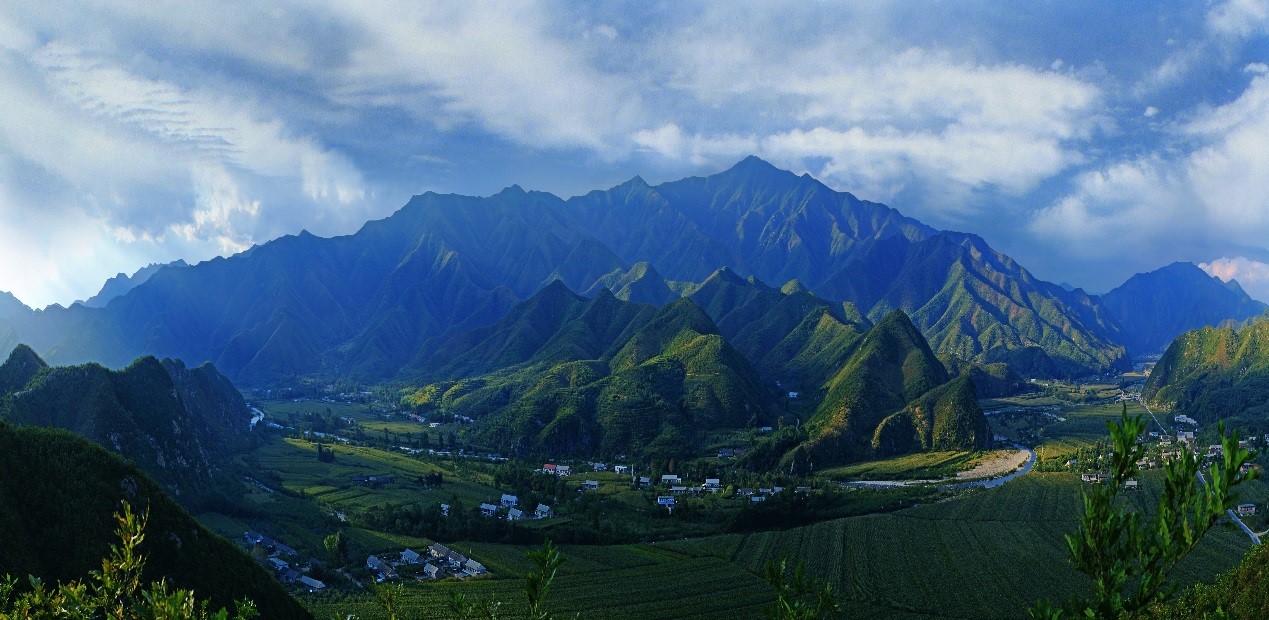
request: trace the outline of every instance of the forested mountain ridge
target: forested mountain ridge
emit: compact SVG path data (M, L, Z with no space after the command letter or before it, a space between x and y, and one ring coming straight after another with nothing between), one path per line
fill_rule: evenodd
M1205 327L1185 333L1174 340L1154 367L1143 389L1142 396L1154 405L1188 415L1205 424L1231 416L1248 416L1262 419L1269 414L1269 322L1261 321L1240 329L1229 327Z
M248 447L251 412L236 389L209 364L190 369L179 361L140 357L124 370L112 371L96 364L65 367L47 367L28 347L18 346L0 369L6 388L0 401L0 419L18 424L66 429L136 462L185 505L200 505L215 500L234 486L221 478L221 465L230 455Z
M483 444L519 455L539 451L557 454L645 454L651 457L677 458L693 452L703 430L742 427L754 420L767 420L768 393L754 368L719 332L711 319L690 300L683 299L661 307L621 300L604 290L591 299L578 296L558 280L515 307L498 323L457 336L437 349L437 382L421 387L404 400L425 410L433 407L478 419L473 431Z
M289 596L269 572L231 543L198 524L146 474L119 456L64 430L13 426L0 421L0 498L0 534L6 542L0 546L0 575L13 575L22 585L29 574L49 584L85 578L91 570L101 570L101 561L111 544L117 544L114 515L123 499L148 516L145 539L139 551L146 557L144 580L166 579L177 587L193 589L200 598L209 598L214 607L229 607L241 597L254 601L264 618L309 619L313 616Z

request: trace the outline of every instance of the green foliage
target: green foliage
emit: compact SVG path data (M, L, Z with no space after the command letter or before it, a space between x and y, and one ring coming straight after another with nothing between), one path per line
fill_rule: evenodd
M1197 584L1173 603L1156 605L1150 609L1150 615L1161 620L1182 620L1196 618L1234 618L1242 620L1255 620L1269 617L1269 545L1262 544L1253 548L1236 568L1222 575L1211 584Z
M831 584L818 582L806 576L803 563L799 563L790 571L786 559L782 557L778 562L770 560L765 567L765 578L776 592L776 601L766 609L766 617L775 620L818 620L835 617L842 610L833 592Z
M106 618L114 620L228 620L231 616L227 610L209 611L209 601L197 599L193 590L173 589L165 579L145 584L143 577L145 560L140 552L145 536L147 517L133 512L130 504L125 501L116 517L118 524L116 532L121 544L111 546L108 556L102 560L101 571L93 571L86 582L76 580L50 587L37 578L29 577L29 588L20 590L13 576L0 576L0 618L29 618L79 620ZM256 606L243 598L235 604L234 620L248 620L259 615Z
M972 381L966 375L949 382L945 369L933 354L925 340L903 313L896 311L887 315L868 332L859 346L827 385L827 393L808 425L810 439L784 459L795 466L804 457L815 467L821 468L856 460L875 454L888 455L927 449L946 450L984 448L989 440L985 419L978 404Z
M1109 480L1083 493L1083 512L1078 533L1066 537L1072 564L1092 579L1096 590L1091 601L1067 603L1063 608L1041 603L1031 610L1032 617L1058 619L1068 614L1111 619L1129 617L1174 595L1178 585L1168 576L1237 500L1234 487L1256 476L1255 472L1240 473L1240 468L1252 457L1248 450L1238 448L1237 435L1221 437L1224 458L1210 466L1204 479L1196 455L1184 447L1179 458L1169 461L1164 470L1164 490L1152 516L1126 509L1117 502L1124 483L1139 476L1137 463L1145 454L1145 446L1137 441L1147 428L1142 416L1128 416L1125 404L1119 423L1108 422L1113 447Z

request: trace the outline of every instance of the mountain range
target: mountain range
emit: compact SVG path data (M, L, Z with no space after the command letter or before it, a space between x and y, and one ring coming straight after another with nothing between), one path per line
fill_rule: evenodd
M0 346L26 342L55 364L99 363L120 368L142 354L197 363L209 360L238 386L284 384L309 375L372 383L437 373L435 350L462 333L497 323L514 306L556 280L590 298L605 288L621 299L662 306L689 294L720 268L774 286L793 285L866 322L876 322L894 310L902 310L922 332L937 355L982 363L1003 363L1028 376L1075 376L1124 368L1130 355L1161 347L1166 331L1257 304L1234 300L1209 313L1179 310L1159 321L1141 314L1154 311L1154 287L1120 289L1114 313L1102 298L1040 280L975 235L933 229L887 206L862 200L750 156L725 172L651 186L638 177L616 187L566 199L513 186L487 198L429 193L417 196L388 218L367 223L356 234L324 239L305 232L260 245L240 254L192 265L171 264L105 288L91 303L34 310L0 297ZM1212 287L1188 287L1170 303L1202 307ZM1229 295L1247 297L1236 285L1224 289ZM762 373L780 371L758 362Z
M1123 341L1130 351L1141 353L1163 352L1175 338L1183 333L1206 326L1214 326L1226 321L1239 322L1265 313L1269 306L1251 298L1236 281L1222 282L1191 263L1177 262L1152 272L1137 274L1118 287L1101 296L1102 304L1123 328Z

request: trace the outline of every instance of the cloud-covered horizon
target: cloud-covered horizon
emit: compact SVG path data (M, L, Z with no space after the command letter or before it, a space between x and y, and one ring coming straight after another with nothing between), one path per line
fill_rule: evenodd
M1269 0L1233 0L1202 6L1177 1L1130 12L1090 0L1037 8L994 2L940 8L912 1L845 6L793 3L411 3L284 0L232 11L185 3L65 2L55 12L36 2L7 3L0 13L0 266L0 287L35 307L90 297L107 277L155 262L205 260L304 229L323 235L345 234L427 190L486 195L512 183L569 196L641 176L653 182L716 172L751 154L940 227L976 232L1042 277L1104 292L1137 272L1185 259L1238 277L1252 295L1269 300L1269 283L1253 266L1269 259Z

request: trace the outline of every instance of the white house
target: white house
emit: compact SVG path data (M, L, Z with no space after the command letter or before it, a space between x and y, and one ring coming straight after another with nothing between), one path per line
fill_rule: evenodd
M678 484L682 482L679 476L675 474L664 474L661 478L661 484L664 485Z
M608 471L608 464L596 462L591 464L594 471L599 472L603 472Z
M424 565L423 572L426 578L431 579L435 579L439 578L440 574L438 566L428 563Z
M582 487L585 490L597 490L599 487L599 482L596 480L585 480Z
M615 473L620 474L626 474L630 473L630 467L625 465L616 465L614 468Z
M409 564L417 564L420 562L421 558L420 554L408 548L401 553L401 562Z
M553 514L551 507L544 504L539 503L535 511L535 516L540 519L545 518L550 518Z
M518 501L518 497L513 495L507 494L502 494L500 501L501 506L506 507L513 507L517 505Z
M493 505L488 503L482 503L480 506L481 513L485 516L492 516L498 511L498 506Z
M486 571L485 567L481 564L473 559L469 559L465 565L466 571L473 575L484 574Z
M523 511L517 508L510 508L507 515L507 520L510 521L520 520L524 518L524 514Z
M1236 511L1239 516L1251 516L1257 514L1256 505L1251 503L1238 504Z
M717 478L707 478L704 483L703 488L708 491L713 492L717 492L721 487L721 480Z

